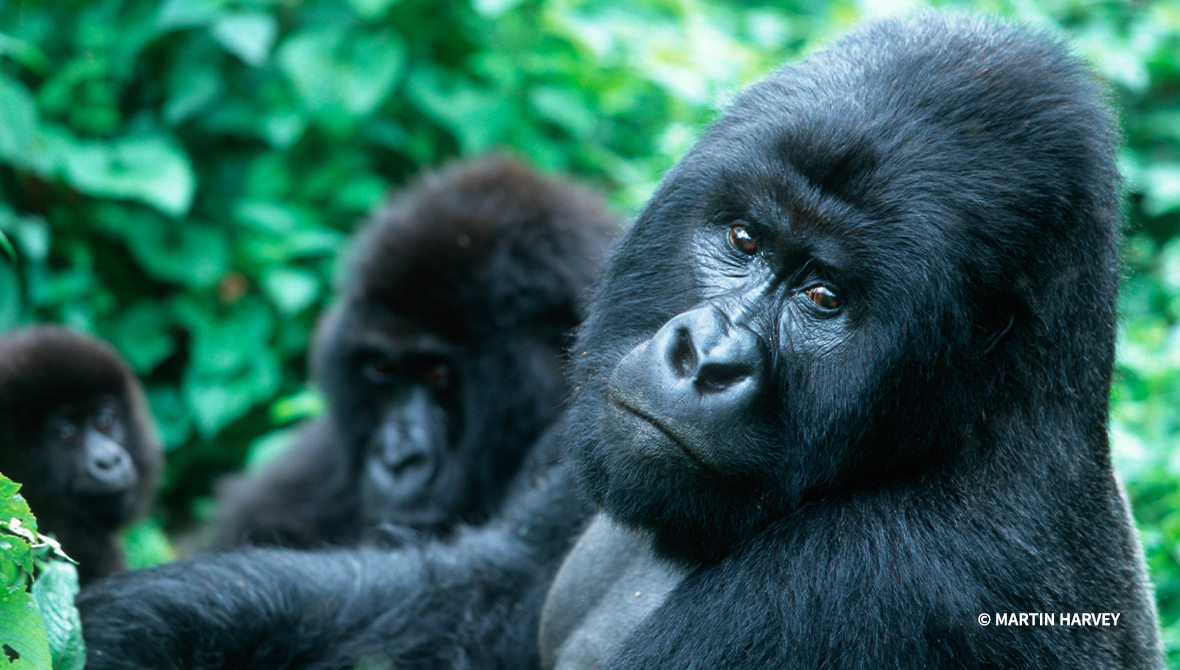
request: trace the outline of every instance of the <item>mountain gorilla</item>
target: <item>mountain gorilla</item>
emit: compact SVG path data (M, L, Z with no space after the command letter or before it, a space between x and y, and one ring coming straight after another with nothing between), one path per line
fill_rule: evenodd
M1053 39L986 20L925 13L871 24L747 90L672 171L616 249L577 342L568 444L577 476L600 511L550 586L539 629L518 630L533 621L502 592L528 592L529 562L553 547L515 516L477 535L411 552L227 555L114 578L79 598L93 667L382 667L724 668L1160 668L1155 617L1125 501L1110 468L1106 424L1114 336L1120 223L1113 123L1092 76ZM998 613L1046 613L1056 626L980 625ZM1096 626L1058 618L1069 613L1109 613L1116 625ZM547 512L544 496L509 511Z
M380 528L382 539L396 545L420 534L442 534L459 522L482 523L498 510L518 469L542 466L557 456L553 441L538 440L567 397L561 364L588 292L620 227L597 198L565 182L544 178L510 158L491 157L427 175L405 193L391 200L360 235L341 302L323 319L311 357L316 377L328 400L329 415L304 428L295 447L259 474L226 486L214 544L275 544L303 547L357 541L367 529Z
M0 472L22 485L21 492L36 516L40 532L54 535L69 556L78 561L79 580L83 583L127 567L115 533L140 513L155 492L161 449L154 436L140 384L122 358L108 346L89 337L52 326L37 326L9 333L0 339Z

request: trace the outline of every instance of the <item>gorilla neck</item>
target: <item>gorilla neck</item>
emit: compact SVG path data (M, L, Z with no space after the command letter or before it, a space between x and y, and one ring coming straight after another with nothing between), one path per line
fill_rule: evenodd
M619 525L603 513L599 513L565 559L546 597L540 625L540 648L542 667L546 670L574 670L603 667L622 643L666 598L687 574L687 570L656 557L647 537Z

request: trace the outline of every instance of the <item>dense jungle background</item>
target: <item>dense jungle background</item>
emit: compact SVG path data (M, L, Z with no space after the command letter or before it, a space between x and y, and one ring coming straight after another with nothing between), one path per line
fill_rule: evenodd
M861 18L917 5L886 0L594 0L0 0L0 332L32 322L59 322L111 341L142 377L167 454L166 480L153 515L123 538L135 566L170 560L210 512L210 489L218 475L259 464L282 449L296 422L321 411L322 402L307 382L306 351L316 319L330 300L343 243L381 199L419 170L499 149L599 188L625 217L635 213L662 175L736 90L787 59L795 58ZM933 3L996 13L1062 33L1108 83L1123 125L1128 228L1120 337L1111 431L1117 465L1131 495L1155 586L1171 667L1180 667L1180 5L1174 1L977 0Z

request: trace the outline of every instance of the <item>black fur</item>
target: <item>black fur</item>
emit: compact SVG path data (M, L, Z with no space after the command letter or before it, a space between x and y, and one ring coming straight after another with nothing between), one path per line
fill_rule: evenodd
M147 413L141 386L124 360L109 346L86 336L53 326L37 326L9 333L0 339L0 472L22 485L21 491L36 516L40 531L54 535L68 555L79 562L79 579L84 583L127 567L115 533L142 512L155 492L161 451ZM103 472L109 474L120 468L117 478L97 484L88 477L86 447L88 431L99 434L92 424L104 406L112 413L104 417L108 434L100 438L113 452L100 454Z
M1120 219L1114 124L1092 75L1051 38L973 17L926 15L868 25L750 88L672 171L615 253L579 341L570 443L584 487L608 515L651 537L655 556L684 581L617 647L596 650L609 668L1160 668L1155 612L1127 505L1111 470L1106 415L1114 348ZM980 626L979 614L1119 612L1118 626Z
M329 415L308 425L291 451L258 474L225 487L215 545L274 544L303 547L354 542L376 526L381 537L395 543L423 534L443 534L457 523L483 523L499 509L515 474L529 461L553 460L557 454L531 453L542 431L557 418L567 391L561 366L569 335L580 320L587 291L620 228L599 199L565 182L544 178L519 163L503 157L490 157L424 176L406 192L390 200L358 238L341 302L322 320L312 358L316 380L328 399ZM391 475L379 459L419 460ZM440 380L433 371L441 364L447 377Z
M412 544L395 550L366 548L311 550L247 548L221 554L199 556L146 570L116 575L85 590L78 598L90 670L137 668L163 670L302 668L354 669L359 667L411 669L464 668L526 669L537 665L537 625L548 585L587 515L566 467L554 467L518 483L499 518L479 527L460 527L450 540ZM556 440L556 425L541 441Z
M616 250L575 349L575 393L568 440L579 480L603 512L571 553L548 595L540 627L546 668L1160 668L1155 616L1127 506L1111 471L1106 426L1114 334L1120 222L1113 123L1092 76L1052 38L986 20L927 13L870 24L750 88L677 166ZM113 580L79 598L93 667L351 667L359 660L409 667L535 667L525 632L480 638L501 620L496 607L471 605L513 579L536 546L512 537L510 520L499 535L380 558L369 554L220 557ZM1118 613L1118 625L982 626L979 614L1033 613ZM406 614L441 588L447 595L417 624ZM242 660L262 649L284 651L252 665ZM227 630L251 622L240 636Z

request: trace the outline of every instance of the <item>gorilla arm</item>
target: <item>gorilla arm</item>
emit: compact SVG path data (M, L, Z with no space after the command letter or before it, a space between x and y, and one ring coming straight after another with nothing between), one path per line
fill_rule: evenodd
M218 484L218 497L223 501L218 511L213 546L224 548L246 545L275 545L308 548L354 540L357 536L358 498L350 473L340 457L344 447L333 422L319 418L301 429L295 443L287 453L266 465L258 474L250 476L233 476Z
M460 667L494 656L501 667L528 667L535 663L537 622L544 593L560 559L581 527L586 511L574 493L569 472L556 467L513 503L504 518L483 528L463 530L454 541L392 551L367 549L311 552L276 549L255 549L197 557L159 567L115 576L84 590L78 599L88 651L88 669L261 667L352 668L360 658L390 658L399 669Z

